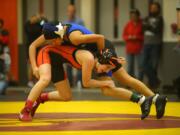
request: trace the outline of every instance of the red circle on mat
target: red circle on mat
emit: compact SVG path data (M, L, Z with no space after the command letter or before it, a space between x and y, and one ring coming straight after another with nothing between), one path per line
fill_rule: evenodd
M136 129L151 129L170 128L179 128L180 126L180 117L169 116L165 116L163 119L157 120L155 116L150 116L146 119L144 120L140 120L140 115L134 114L114 114L94 113L37 113L35 117L32 122L20 122L17 118L18 114L0 114L0 131L54 131L63 131L90 130L122 130L127 129L125 130Z

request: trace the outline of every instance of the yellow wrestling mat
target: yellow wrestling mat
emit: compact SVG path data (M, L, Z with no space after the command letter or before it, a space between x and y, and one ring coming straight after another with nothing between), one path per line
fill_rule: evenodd
M48 102L40 106L37 112L35 117L32 122L20 122L17 117L19 112L22 108L24 106L24 102L0 102L0 135L18 135L22 134L31 135L72 135L122 135L133 135L137 134L142 135L153 135L157 134L168 135L180 135L180 103L174 102L168 102L167 105L165 116L163 119L157 120L155 116L155 108L153 104L150 115L146 120L140 120L140 109L138 105L134 103L129 102L115 101L72 101L70 102Z

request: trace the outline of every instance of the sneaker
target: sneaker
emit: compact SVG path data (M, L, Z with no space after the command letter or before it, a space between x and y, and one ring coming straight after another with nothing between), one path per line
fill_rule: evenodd
M26 108L25 108L20 112L19 117L20 122L21 121L28 122L28 121L32 121L32 118L30 114L30 110L29 110Z
M145 99L145 100L141 105L141 113L142 111L141 120L145 119L148 115L149 115L152 103L152 97L149 97Z
M167 101L167 97L165 96L158 96L155 103L156 111L156 115L157 119L159 119L163 117L164 115L166 105Z

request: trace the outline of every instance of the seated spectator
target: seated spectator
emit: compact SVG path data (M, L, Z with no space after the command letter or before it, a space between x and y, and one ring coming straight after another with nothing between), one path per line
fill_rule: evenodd
M11 60L8 50L6 50L8 49L4 50L4 52L0 54L0 94L5 95L6 88L8 87L8 79L10 68Z
M9 41L9 33L4 27L4 22L1 18L0 21L0 94L5 94L5 91L8 86L8 77L10 69L10 65L11 61L9 53L9 49L8 45Z
M1 18L0 20L0 50L2 51L1 54L4 50L4 48L8 49L9 50L8 44L9 42L9 33L4 27L4 22Z

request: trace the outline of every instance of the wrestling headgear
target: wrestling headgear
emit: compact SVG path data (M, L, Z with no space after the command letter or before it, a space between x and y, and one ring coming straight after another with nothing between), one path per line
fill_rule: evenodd
M63 26L60 22L58 25L55 25L51 23L45 23L43 26L42 32L44 35L45 39L49 39L60 38L58 37L63 38L64 34L64 31Z
M119 64L116 59L117 57L115 53L112 49L104 49L97 55L98 61L100 64L110 64L114 66L117 66L115 65Z

